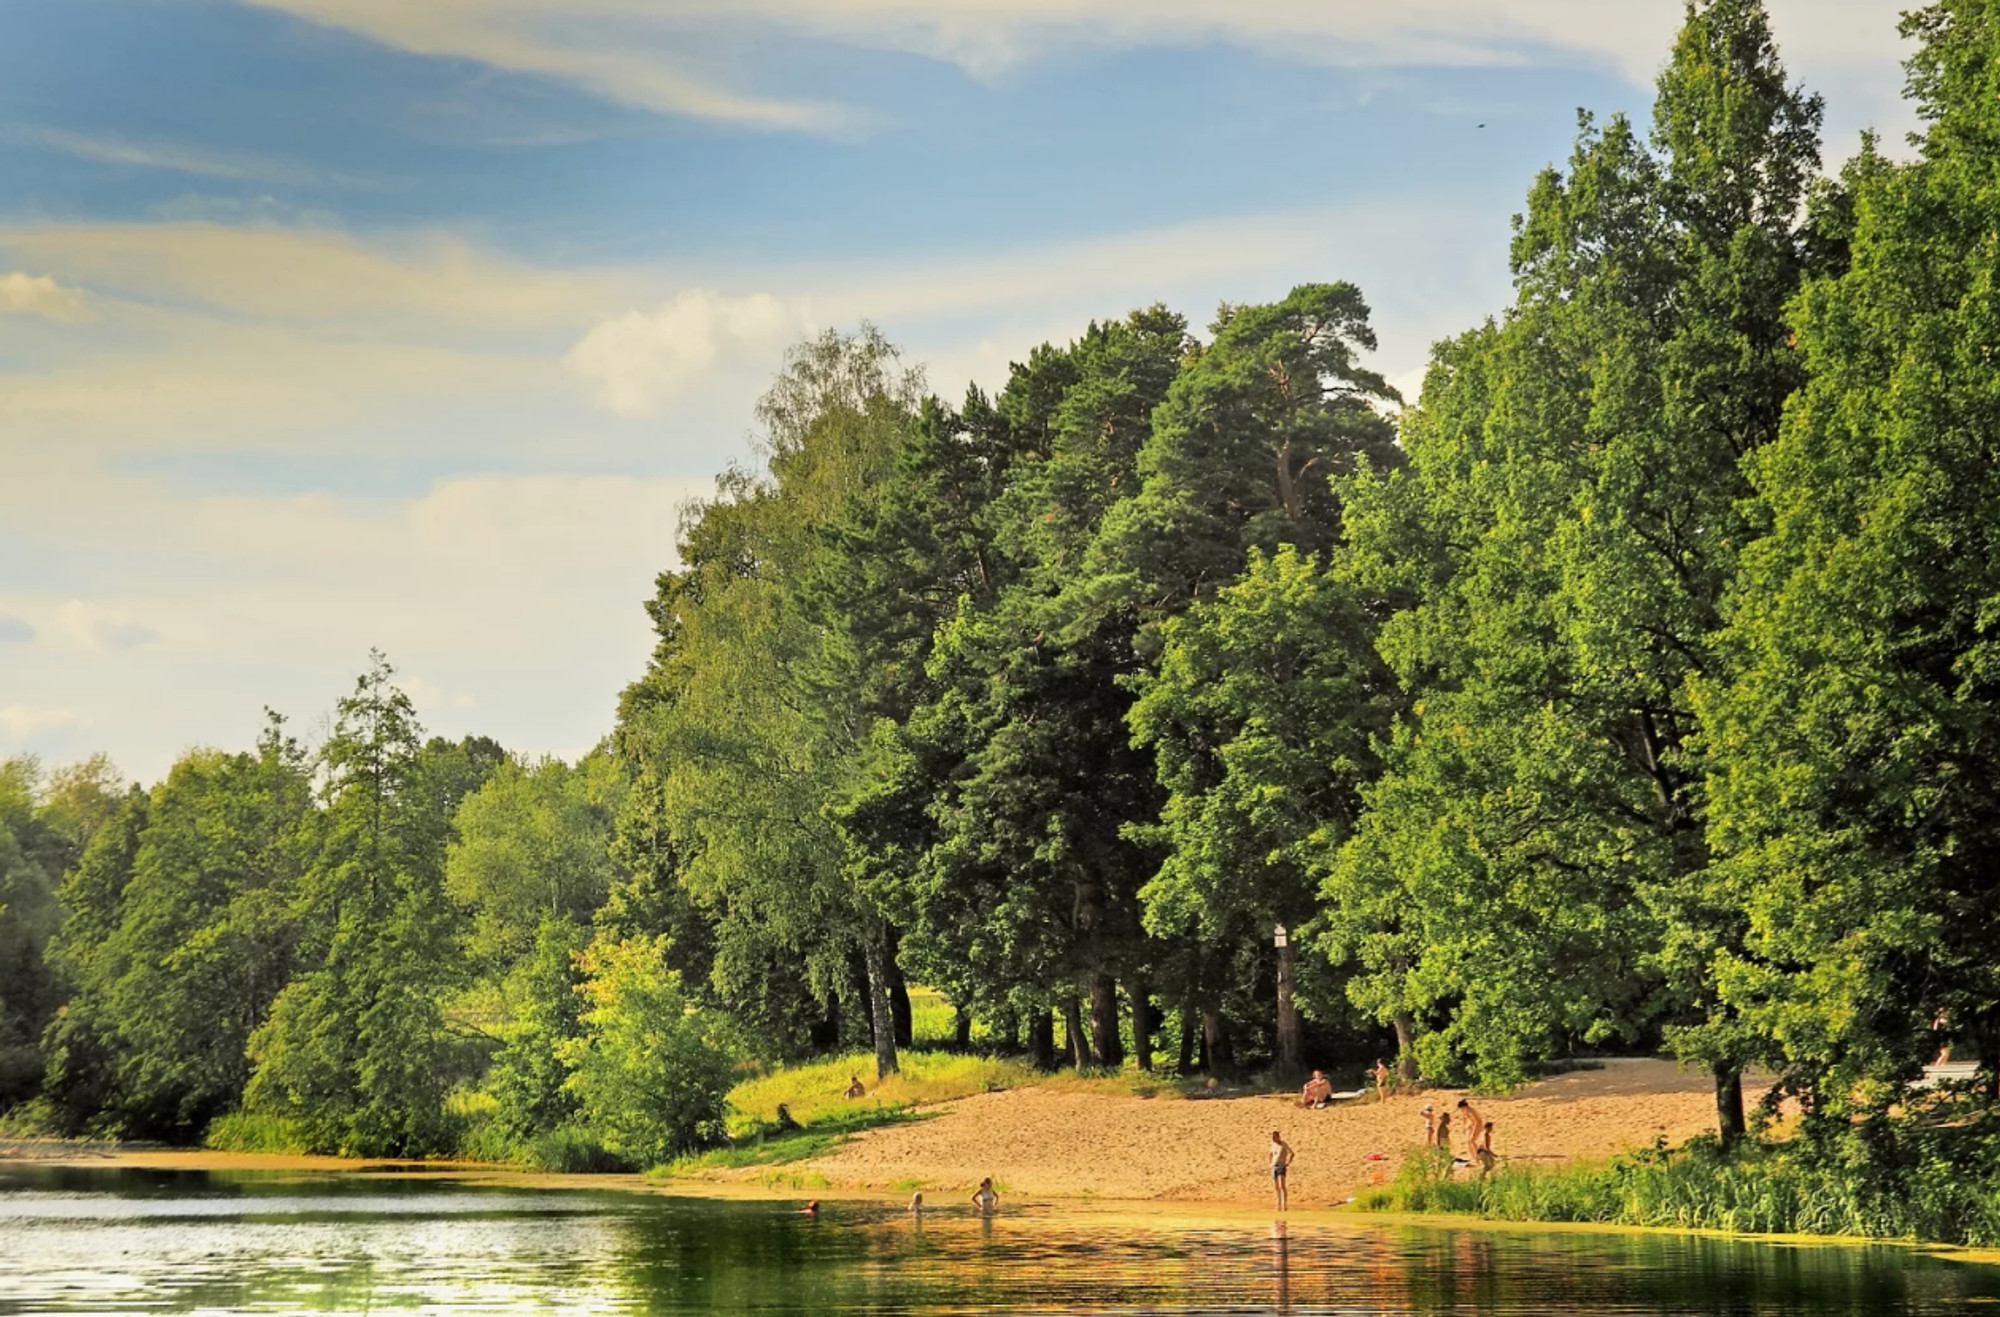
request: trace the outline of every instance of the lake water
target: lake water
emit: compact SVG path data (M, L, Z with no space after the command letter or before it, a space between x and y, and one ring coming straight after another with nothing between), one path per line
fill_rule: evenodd
M1261 1220L1193 1228L1171 1221L1012 1205L989 1221L951 1205L917 1222L887 1205L830 1203L813 1219L785 1205L573 1190L539 1190L391 1176L117 1171L0 1164L0 1314L165 1312L678 1313L898 1313L1695 1314L2000 1314L2000 1269L1933 1258L1895 1247L1790 1246L1647 1234L1569 1233L1291 1221L1284 1229Z

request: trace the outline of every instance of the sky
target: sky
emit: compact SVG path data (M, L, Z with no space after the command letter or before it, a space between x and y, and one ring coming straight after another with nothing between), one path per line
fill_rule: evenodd
M523 753L581 754L610 729L618 690L641 672L652 640L642 604L672 558L677 509L750 454L752 407L792 343L820 327L876 322L949 400L1097 319L1162 300L1204 326L1219 303L1275 300L1298 282L1351 279L1369 296L1381 345L1372 364L1413 395L1431 345L1506 305L1508 224L1538 169L1567 157L1580 109L1644 116L1681 0L406 0L8 0L0 6L0 756L31 752L52 765L104 750L129 777L154 781L191 746L248 747L270 706L310 741L379 647L435 734L486 734ZM1792 74L1826 97L1829 166L1873 126L1895 144L1909 131L1894 0L1768 0Z

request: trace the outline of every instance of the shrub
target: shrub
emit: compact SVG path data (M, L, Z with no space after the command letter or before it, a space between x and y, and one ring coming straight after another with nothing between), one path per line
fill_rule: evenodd
M605 1150L637 1166L656 1165L722 1137L726 1095L733 1079L734 1061L718 1020L692 1007L665 959L665 937L595 942L583 955L585 1009L582 1036L562 1044L562 1056L572 1072L565 1085L577 1098L582 1124L600 1135Z

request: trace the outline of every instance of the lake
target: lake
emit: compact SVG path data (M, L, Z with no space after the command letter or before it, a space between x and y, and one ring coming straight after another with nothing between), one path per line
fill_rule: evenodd
M830 1202L812 1219L786 1204L511 1186L402 1176L277 1172L172 1172L0 1164L0 1314L165 1312L676 1313L746 1312L962 1314L978 1312L1404 1314L1927 1314L2000 1312L2000 1270L1883 1246L1798 1246L1636 1233L1575 1233L1371 1224L1365 1218L1274 1224L1256 1218L1191 1225L1171 1218L1012 1204L988 1221L953 1203L916 1221L887 1204Z

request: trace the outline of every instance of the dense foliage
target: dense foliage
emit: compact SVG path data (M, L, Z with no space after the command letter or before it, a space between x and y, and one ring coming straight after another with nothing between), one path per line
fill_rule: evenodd
M1944 0L1912 15L1911 89L1926 126L1906 164L1865 147L1836 177L1820 171L1819 101L1789 83L1757 0L1698 0L1660 77L1650 126L1583 116L1572 156L1535 180L1514 229L1512 305L1436 350L1420 398L1406 405L1368 368L1369 305L1351 283L1306 283L1272 304L1223 306L1204 333L1156 305L1031 350L999 390L946 401L871 327L801 343L762 403L759 457L682 514L679 557L649 605L658 641L604 745L575 765L511 757L487 740L429 741L379 660L310 751L275 721L253 752L193 751L151 790L123 789L101 761L49 776L20 760L0 772L0 1101L25 1101L61 1128L191 1139L220 1117L317 1147L374 1153L583 1144L635 1163L675 1156L714 1134L734 1067L866 1047L888 1077L911 1041L909 982L931 985L955 1007L957 1041L1055 1064L1238 1073L1395 1054L1407 1074L1508 1086L1553 1059L1601 1048L1663 1049L1714 1075L1721 1147L1747 1134L1740 1075L1770 1065L1807 1113L1789 1168L1954 1166L1991 1136L2000 1018L2000 316L2000 0ZM1984 1067L1951 1111L1911 1102L1906 1083L1944 1047Z

